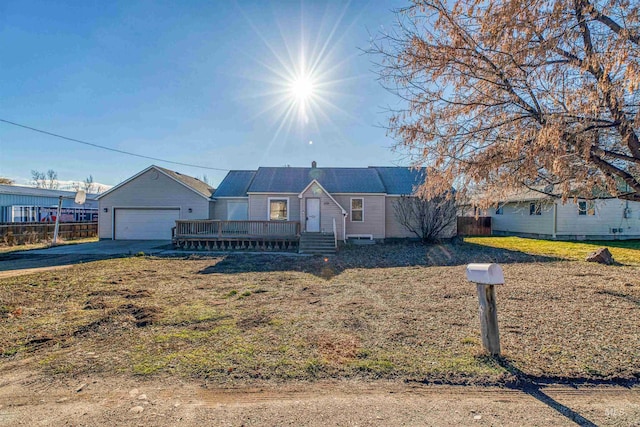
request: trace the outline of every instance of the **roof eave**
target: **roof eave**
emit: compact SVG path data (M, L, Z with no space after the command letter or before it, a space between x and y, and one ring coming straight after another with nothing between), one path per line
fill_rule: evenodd
M163 171L162 168L158 167L155 165L151 165L145 169L103 193L102 193L96 197L96 201L117 189L122 187L152 169L154 169L158 172L169 178L175 182L190 190L200 196L207 200L211 200L212 196L208 196L193 188L170 175Z

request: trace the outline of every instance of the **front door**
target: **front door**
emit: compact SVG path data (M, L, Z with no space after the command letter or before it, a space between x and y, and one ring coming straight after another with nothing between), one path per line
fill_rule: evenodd
M316 198L306 198L306 232L320 232L320 199Z

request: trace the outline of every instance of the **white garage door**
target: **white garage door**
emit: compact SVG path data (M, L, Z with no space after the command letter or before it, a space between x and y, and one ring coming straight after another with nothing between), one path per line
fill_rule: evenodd
M171 240L171 229L175 226L175 222L179 217L180 209L124 209L120 208L115 210L115 240Z

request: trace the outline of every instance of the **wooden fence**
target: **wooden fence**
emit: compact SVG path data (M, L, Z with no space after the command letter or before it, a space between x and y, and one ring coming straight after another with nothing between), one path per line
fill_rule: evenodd
M40 242L52 240L53 238L55 223L37 223L0 223L0 245L8 245L8 246ZM69 240L92 237L96 237L98 232L98 222L84 222L82 223L59 223L59 237L64 240Z
M457 234L460 236L489 236L492 234L491 217L457 217Z

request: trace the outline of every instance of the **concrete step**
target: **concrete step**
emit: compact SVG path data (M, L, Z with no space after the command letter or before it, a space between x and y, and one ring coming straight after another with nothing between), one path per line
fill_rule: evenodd
M305 241L332 241L334 240L334 236L301 236L300 240Z
M307 254L316 255L314 254L321 255L331 255L336 253L335 249L331 250L313 250L307 249L309 250L300 250L299 253L302 254Z
M328 255L336 253L334 233L303 233L300 238L299 245L299 253L304 254L313 254Z
M322 247L314 246L302 246L304 247L299 247L299 251L334 251L337 249L333 246L326 246Z

